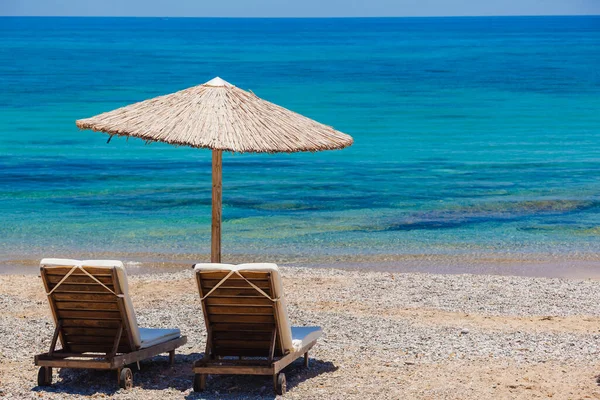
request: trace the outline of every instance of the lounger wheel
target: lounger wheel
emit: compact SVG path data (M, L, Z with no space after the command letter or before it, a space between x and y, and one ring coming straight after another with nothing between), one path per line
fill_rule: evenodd
M128 390L132 388L133 386L133 376L132 372L130 368L124 368L120 371L119 380L119 386L124 389Z
M201 392L205 390L206 386L206 374L195 374L194 377L193 386L193 390L196 392Z
M52 368L50 367L40 367L38 371L38 375L37 379L38 383L38 386L50 386L52 382Z
M277 377L277 380L276 393L280 395L285 395L287 387L286 381L286 377L284 373L279 373Z

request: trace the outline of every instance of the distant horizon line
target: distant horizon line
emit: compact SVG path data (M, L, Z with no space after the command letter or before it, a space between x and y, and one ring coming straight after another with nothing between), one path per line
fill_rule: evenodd
M0 15L0 18L162 18L185 19L381 19L386 18L390 19L407 18L513 18L550 17L600 17L600 14L521 14L504 14L500 15L436 15L382 16L304 16L300 17L288 16L191 16L155 16L117 15Z

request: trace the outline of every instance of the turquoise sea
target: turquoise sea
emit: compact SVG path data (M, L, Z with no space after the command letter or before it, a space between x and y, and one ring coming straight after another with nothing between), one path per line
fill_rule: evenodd
M0 18L0 265L24 264L45 256L114 254L133 260L143 253L146 260L175 258L182 255L204 259L210 248L210 151L114 138L108 145L106 134L77 130L74 120L202 83L217 76L273 102L330 125L353 136L356 143L347 150L289 155L224 155L223 260L245 257L310 265L361 261L381 266L388 260L417 257L436 263L464 258L584 260L600 272L600 77L600 17L487 17L483 18L298 19L39 18Z

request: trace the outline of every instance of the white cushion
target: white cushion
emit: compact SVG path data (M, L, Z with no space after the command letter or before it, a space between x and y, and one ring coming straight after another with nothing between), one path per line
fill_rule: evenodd
M163 329L143 328L139 328L139 332L141 337L141 344L140 348L145 348L153 346L162 343L166 342L173 339L179 338L181 334L179 329Z
M197 271L209 272L212 271L226 271L226 272L237 269L236 265L231 264L219 263L199 263L194 265L194 270Z
M313 327L291 327L291 333L293 346L295 351L299 351L303 347L308 344L318 339L323 333L320 327L315 326Z
M78 265L99 268L105 268L111 271L116 269L120 285L120 290L124 297L125 313L130 326L133 338L134 346L138 349L142 344L142 343L135 313L128 291L128 284L126 272L122 262L117 260L80 260L66 259L44 258L40 263L42 268L63 267L70 267Z
M45 258L41 260L40 265L41 267L46 266L72 266L82 262L79 260L71 259L49 258Z

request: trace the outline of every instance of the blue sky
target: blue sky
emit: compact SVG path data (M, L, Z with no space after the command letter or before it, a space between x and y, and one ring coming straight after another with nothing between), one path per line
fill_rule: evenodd
M0 15L79 16L178 16L271 17L320 17L347 16L351 17L390 16L515 15L545 15L600 14L600 0L59 0L0 0Z

